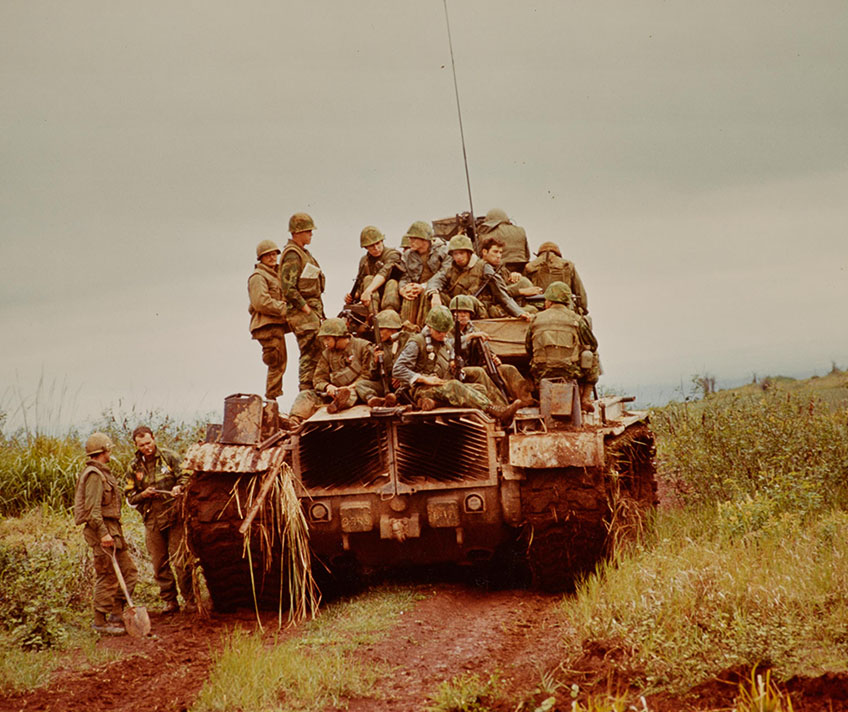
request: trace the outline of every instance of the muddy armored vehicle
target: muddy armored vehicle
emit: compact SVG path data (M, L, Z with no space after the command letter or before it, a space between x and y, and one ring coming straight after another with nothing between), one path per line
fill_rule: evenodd
M287 584L279 558L292 555L281 545L282 515L256 495L285 466L305 521L317 581L339 579L359 569L453 563L488 570L492 582L512 585L524 569L535 587L557 591L568 590L579 576L591 571L629 527L638 526L643 513L655 505L654 447L645 412L629 412L626 407L632 398L608 397L595 400L595 413L582 413L576 382L541 382L538 407L520 408L508 429L478 409L450 407L418 412L407 406L373 409L360 405L331 415L323 408L294 430L280 429L275 409L257 396L234 395L226 400L223 425L208 428L207 441L191 447L183 465L194 472L185 502L190 547L200 559L216 610L257 605L276 609ZM526 368L525 321L508 318L475 321L475 326L489 332L491 349L504 361ZM265 521L276 521L276 527L261 527L246 540L244 523L258 511Z

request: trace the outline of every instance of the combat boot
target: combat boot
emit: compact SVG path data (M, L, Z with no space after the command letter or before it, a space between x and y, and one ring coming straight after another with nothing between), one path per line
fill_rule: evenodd
M496 419L503 424L508 424L512 419L519 408L523 406L521 400L515 400L507 406L490 405L485 408L485 412Z
M340 410L345 408L350 395L350 389L346 387L340 387L335 390L332 402L327 407L327 413L334 414Z
M377 396L373 396L367 399L367 405L371 408L383 407L385 404L385 399Z
M106 614L100 611L95 611L94 618L92 625L93 630L99 634L104 635L122 635L126 633L126 631L123 625L118 625L107 621Z
M388 393L385 397L385 407L393 407L397 405L397 396L393 393Z
M434 399L427 397L422 397L417 400L417 406L419 410L424 411L428 411L432 410L436 407L436 403Z
M594 412L595 408L592 397L593 393L593 388L592 384L581 384L580 391L581 389L581 409L585 412Z

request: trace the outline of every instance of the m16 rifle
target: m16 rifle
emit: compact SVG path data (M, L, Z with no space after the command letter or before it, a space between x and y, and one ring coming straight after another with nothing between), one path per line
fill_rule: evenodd
M384 396L392 392L391 374L388 373L385 367L384 356L382 352L382 342L380 336L379 326L377 317L378 311L377 299L372 299L370 303L370 310L372 325L372 330L375 346L379 353L377 360L380 381L383 387Z

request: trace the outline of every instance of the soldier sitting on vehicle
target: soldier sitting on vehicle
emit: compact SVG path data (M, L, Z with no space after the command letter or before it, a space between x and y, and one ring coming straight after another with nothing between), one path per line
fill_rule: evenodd
M481 232L481 236L497 238L504 243L503 258L503 264L510 272L523 273L525 264L530 260L529 246L525 230L513 224L503 209L494 208L488 211L483 226L485 232Z
M333 398L327 407L329 414L351 407L357 402L356 381L369 375L373 356L373 344L363 339L352 337L344 320L340 318L331 318L325 320L320 327L317 335L324 347L314 371L313 389L301 391L293 403L290 416L295 425L309 418L322 406L328 396Z
M531 358L531 372L537 387L542 378L576 379L580 386L582 410L590 412L595 410L592 401L592 389L598 379L600 370L597 352L597 342L586 319L571 309L571 294L567 284L558 281L550 284L545 291L545 310L534 315L526 334L526 349Z
M545 291L551 283L557 281L562 282L568 286L572 295L575 312L584 315L588 313L588 301L586 291L573 263L562 258L560 248L556 243L548 241L541 244L537 253L537 258L528 263L525 269L525 274L533 284Z
M435 239L431 226L423 221L415 221L404 236L410 240L410 248L402 254L403 274L399 282L399 288L403 301L400 314L402 319L418 326L423 326L426 315L434 303L432 298L428 299L425 294L427 282L441 270L445 271L450 267L451 259L443 242Z
M372 372L369 379L356 380L355 387L359 399L371 407L391 407L397 404L397 397L394 391L400 386L400 382L392 376L392 369L397 356L403 349L412 332L404 329L400 318L396 311L389 309L379 312L376 316L380 342L375 349Z
M532 284L528 278L516 272L511 272L502 262L504 242L498 237L485 236L480 244L480 257L494 269L497 277L505 286L507 293L522 309L531 314L537 311L536 305L528 304L528 299L542 294L543 290ZM502 305L494 302L491 298L491 294L484 290L480 296L490 318L504 317L509 315Z
M458 295L451 300L449 307L455 320L454 335L458 330L460 338L460 346L454 345L455 353L461 354L468 368L481 368L496 387L502 398L520 401L522 405L529 405L532 401L532 382L525 378L514 365L502 363L500 358L491 352L486 342L489 338L488 334L476 328L472 322L477 308L474 298L468 295Z
M421 332L410 337L404 349L394 363L392 375L409 388L413 399L420 410L431 410L440 404L461 407L478 408L502 422L508 422L520 406L517 401L507 406L495 405L485 393L485 386L479 383L468 384L452 377L453 348L451 340L447 337L455 325L448 307L436 306L427 314L425 327Z
M453 263L445 270L439 272L430 279L427 285L426 293L431 296L434 304L439 304L461 294L471 295L482 300L487 299L490 304L496 304L511 316L530 320L530 315L522 309L508 293L506 286L491 264L474 254L471 239L464 235L456 235L448 242L448 250ZM488 316L484 310L478 316L483 317Z
M366 250L366 254L361 258L354 286L350 293L345 295L344 300L347 305L359 299L367 308L373 295L379 299L379 308L399 311L401 307L398 281L402 273L401 254L396 250L385 246L385 238L378 228L368 225L360 233L360 246Z

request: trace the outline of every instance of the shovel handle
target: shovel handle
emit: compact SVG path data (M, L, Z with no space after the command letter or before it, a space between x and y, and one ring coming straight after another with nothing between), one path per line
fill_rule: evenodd
M118 581L129 607L133 608L134 606L126 585L125 581L116 557L116 549L114 544L108 551Z

